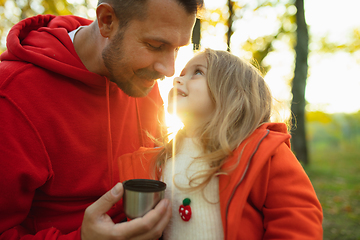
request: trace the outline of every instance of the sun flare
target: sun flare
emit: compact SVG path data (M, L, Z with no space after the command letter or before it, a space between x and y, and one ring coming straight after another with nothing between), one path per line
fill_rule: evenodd
M168 95L170 91L173 87L173 81L176 76L179 76L182 70L185 66L188 61L194 56L194 52L191 43L190 45L183 47L179 50L177 58L175 64L175 73L173 77L167 77L163 80L158 82L160 93L163 99L164 103L164 108L167 110L168 104ZM179 129L180 129L184 126L179 117L175 114L176 110L176 106L173 106L174 113L169 113L168 111L165 111L165 118L165 122L167 126L169 135L169 140L173 139Z
M167 112L166 112L165 116L165 120L168 130L169 136L169 140L173 139L177 132L184 126L180 119L179 118L176 114L171 114Z

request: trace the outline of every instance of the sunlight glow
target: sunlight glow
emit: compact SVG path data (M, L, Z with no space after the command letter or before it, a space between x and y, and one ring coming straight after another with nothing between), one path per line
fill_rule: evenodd
M169 139L170 140L172 140L175 136L178 131L183 127L183 124L179 118L174 114L166 113L165 115L165 119L168 129L168 133L170 134Z
M359 111L360 107L360 98L358 93L360 89L360 69L359 65L360 53L351 55L346 53L328 54L314 54L316 50L315 41L310 42L309 69L306 91L307 111L323 111L329 113L345 112L349 113ZM351 30L360 26L360 20L357 16L357 11L360 7L360 0L345 0L340 4L334 0L305 1L306 17L310 32L313 39L328 35L331 40L345 44ZM291 93L291 82L294 72L294 61L295 53L290 39L281 38L273 43L274 50L263 61L271 68L265 75L265 80L269 86L275 99L280 102L279 114L284 118L290 114L285 109L290 109ZM251 54L243 49L242 45L249 39L255 39L273 32L278 28L277 16L285 11L297 11L293 8L283 8L266 8L261 14L249 11L241 17L241 21L235 21L233 26L235 31L231 40L231 53L250 61ZM202 48L211 48L221 50L226 50L225 36L227 29L223 24L219 23L215 26L211 26L204 21L202 26L201 43ZM191 45L180 49L176 62L176 69L174 77L159 82L160 92L164 100L165 108L167 108L167 96L172 86L173 78L178 75L194 54ZM178 117L166 112L165 116L170 132L175 132L183 126ZM205 0L205 7L209 9L223 8L226 4L226 0ZM319 18L319 9L326 9L322 14ZM253 3L249 0L243 0L243 2Z
M158 81L160 92L164 102L165 112L165 121L168 128L168 133L170 133L169 140L170 140L174 137L178 130L179 130L183 127L183 123L181 121L176 115L177 114L170 113L167 111L168 103L168 96L169 92L173 87L173 81L176 76L179 76L182 70L185 66L187 62L191 59L194 54L193 49L193 47L190 43L190 45L180 48L175 64L175 73L173 77L168 78L168 77L161 81Z

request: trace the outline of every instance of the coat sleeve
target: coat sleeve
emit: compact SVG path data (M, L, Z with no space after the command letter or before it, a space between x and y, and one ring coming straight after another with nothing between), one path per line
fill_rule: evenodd
M316 240L322 239L323 230L322 229L322 209L313 187L308 177L300 164L289 148L285 144L281 144L269 162L270 166L268 174L268 179L266 199L263 209L265 234L263 239L293 239Z
M36 131L26 117L16 105L0 94L0 179L0 240L23 239L80 239L80 229L77 230L67 235L62 235L60 231L54 228L42 230L36 233L27 231L25 220L28 216L36 189L43 185L52 175L52 171L50 163L43 144Z

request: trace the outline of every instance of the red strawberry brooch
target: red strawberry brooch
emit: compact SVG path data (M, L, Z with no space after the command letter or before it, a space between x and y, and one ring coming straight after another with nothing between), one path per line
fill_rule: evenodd
M179 213L182 220L185 221L189 221L191 217L191 213L192 214L190 205L191 201L189 198L185 198L182 205L180 205L179 209Z

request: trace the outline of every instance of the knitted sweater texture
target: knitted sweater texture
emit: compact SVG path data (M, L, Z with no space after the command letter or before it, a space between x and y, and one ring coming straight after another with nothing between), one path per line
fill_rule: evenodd
M219 196L219 181L218 177L213 178L203 191L202 190L190 191L177 188L189 188L190 184L189 179L202 171L209 169L209 164L196 158L200 156L202 152L201 148L194 142L192 138L185 138L180 151L176 153L175 157L169 159L164 169L164 182L168 185L164 196L172 201L172 218L164 233L163 239L175 239L214 240L220 240L224 238L221 220ZM189 198L191 201L190 205L192 213L191 217L189 221L183 221L178 212L180 206L184 198ZM198 180L194 184L202 182Z

